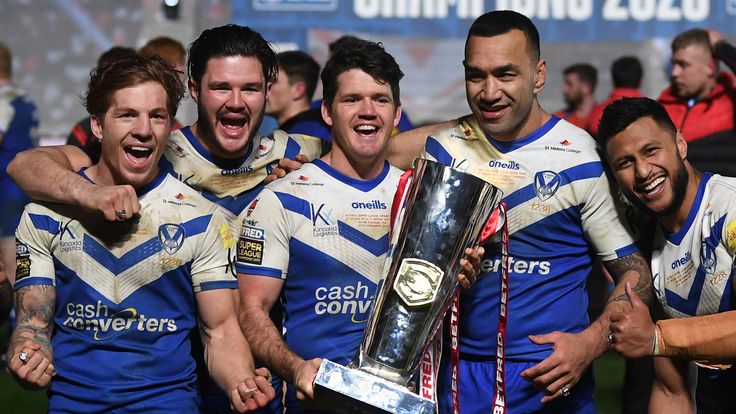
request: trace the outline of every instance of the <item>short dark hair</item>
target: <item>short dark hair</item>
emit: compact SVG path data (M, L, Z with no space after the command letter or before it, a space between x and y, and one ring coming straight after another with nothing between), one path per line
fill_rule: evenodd
M676 133L676 127L668 114L662 105L656 101L645 97L638 97L636 98L624 98L614 101L605 108L599 124L599 139L604 148L608 140L624 130L633 123L641 118L650 117L658 126L674 136Z
M306 88L306 97L308 101L312 100L315 91L319 80L320 65L313 57L308 54L301 51L287 51L278 54L279 70L283 70L288 77L291 84L297 81L305 82Z
M347 48L355 46L361 44L364 40L352 35L343 35L329 44L329 54L331 55L335 53L339 50L343 48Z
M617 59L612 63L611 72L613 86L617 88L638 88L641 86L641 82L643 75L643 68L639 59L633 56L624 56Z
M691 45L699 45L708 51L712 55L712 54L708 32L704 29L694 28L678 34L672 41L671 48L672 53Z
M102 63L116 60L125 57L131 56L136 54L138 52L136 50L130 47L122 46L114 46L109 49L101 54L98 58L97 65L101 65Z
M89 114L98 118L100 122L104 122L104 116L111 104L112 95L118 90L151 81L159 83L165 89L167 96L167 108L172 119L175 115L180 101L184 93L184 84L173 67L160 57L155 55L146 56L135 54L112 60L104 61L92 70L87 90L84 99L84 104Z
M208 61L214 58L234 56L255 57L261 64L266 82L274 82L278 75L278 66L276 54L266 40L257 32L248 27L231 24L204 30L196 40L189 46L188 76L190 80L199 86L206 69Z
M597 69L590 64L582 63L574 64L567 67L563 70L563 75L567 76L568 75L573 74L577 75L580 80L581 81L590 85L592 90L594 90L597 84Z
M369 41L363 41L359 44L338 50L327 62L321 74L321 78L323 85L323 98L327 103L331 104L337 92L337 82L339 75L352 69L358 69L373 77L376 81L388 83L391 87L392 97L396 105L400 105L400 92L399 81L404 75L393 56L386 52L382 44Z
M517 12L508 10L501 10L486 13L477 18L470 27L466 41L466 47L471 36L491 37L501 35L509 32L515 29L523 32L526 38L530 53L534 60L540 60L541 52L539 32L533 22L527 17Z

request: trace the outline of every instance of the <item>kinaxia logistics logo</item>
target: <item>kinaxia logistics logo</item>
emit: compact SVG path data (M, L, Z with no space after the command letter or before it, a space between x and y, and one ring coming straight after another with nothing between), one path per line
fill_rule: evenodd
M153 333L166 332L175 332L178 328L175 319L150 317L138 312L136 308L131 307L120 310L113 310L99 300L94 304L81 304L69 302L64 307L66 315L62 325L69 328L81 331L94 331L93 339L97 341L102 341L110 339L124 331L132 331Z
M310 202L310 214L313 227L313 237L319 237L330 236L339 234L337 223L337 219L333 218L334 210L327 207L324 203L317 206Z
M375 288L359 280L355 285L339 286L321 286L316 289L314 295L316 301L314 310L317 315L351 315L352 322L359 323L366 321L369 313Z

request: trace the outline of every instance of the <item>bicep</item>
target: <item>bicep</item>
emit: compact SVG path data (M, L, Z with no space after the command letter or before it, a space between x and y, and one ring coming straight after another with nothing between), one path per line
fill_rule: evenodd
M233 318L236 318L236 307L231 289L214 289L197 292L195 296L198 309L201 328L205 330L212 330L217 328Z
M261 309L265 312L269 312L278 299L284 284L282 279L266 276L238 274L241 309L256 307Z

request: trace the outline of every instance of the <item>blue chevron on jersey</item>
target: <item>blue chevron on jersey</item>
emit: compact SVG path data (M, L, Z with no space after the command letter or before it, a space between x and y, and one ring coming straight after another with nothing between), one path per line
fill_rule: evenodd
M228 261L228 249L233 242L232 231L224 212L196 192L162 170L149 188L139 193L141 207L140 217L123 223L111 223L73 207L51 204L28 204L16 234L16 254L21 267L14 289L32 285L50 285L55 287L54 335L52 339L57 374L49 390L49 411L54 412L113 412L124 407L129 412L148 412L152 406L176 412L195 412L199 410L197 399L195 365L191 352L191 335L197 326L195 293L205 290L238 287Z
M552 347L536 345L528 341L528 335L557 331L580 332L588 326L585 284L596 254L602 261L611 260L637 251L631 232L619 218L623 206L617 205L595 143L586 132L554 117L528 136L512 142L502 142L486 135L472 117L466 117L454 128L439 132L428 139L423 156L448 164L491 182L502 190L509 210L507 217L510 235L510 274L507 358L528 361L542 360L551 353ZM488 275L479 278L473 289L463 293L460 313L461 353L490 356L496 348L496 335L499 300L497 284L501 261L499 243L488 243L480 269Z
M677 233L667 233L660 226L655 236L652 269L654 276L655 293L666 314L671 317L681 317L705 315L732 310L734 302L733 282L734 246L729 244L729 238L733 239L736 226L736 179L706 173L702 177L695 199L683 226Z
M386 163L382 172L376 179L362 181L346 177L322 161L318 160L268 185L248 209L238 217L242 224L238 248L237 271L247 277L279 277L283 279L284 328L286 344L304 359L323 357L342 364L348 363L357 350L386 257L390 219L390 208L401 172ZM260 264L253 259L261 252Z

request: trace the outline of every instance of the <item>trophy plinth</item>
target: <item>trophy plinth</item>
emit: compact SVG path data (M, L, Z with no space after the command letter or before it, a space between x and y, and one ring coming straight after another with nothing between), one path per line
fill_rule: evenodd
M392 213L393 221L389 251L361 345L354 360L346 367L324 360L315 382L316 388L327 390L345 403L338 403L348 412L432 413L435 407L434 402L413 392L420 360L430 344L458 286L457 276L465 249L479 245L482 230L487 226L496 228L496 222L489 223L489 218L503 196L499 189L479 178L433 161L417 159L414 168L403 176L393 204Z

